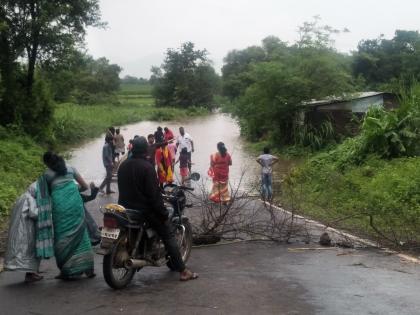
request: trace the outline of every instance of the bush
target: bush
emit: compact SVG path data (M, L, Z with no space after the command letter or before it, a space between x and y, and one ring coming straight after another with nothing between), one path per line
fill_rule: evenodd
M358 165L350 164L348 150L353 143L348 141L345 146L341 145L331 152L319 154L300 167L294 170L285 181L285 193L282 197L287 205L291 203L292 197L291 191L298 195L302 202L299 206L304 214L333 225L368 235L376 237L385 242L391 242L395 245L420 240L419 232L420 226L420 157L394 159L390 161L381 159L379 156L371 155Z

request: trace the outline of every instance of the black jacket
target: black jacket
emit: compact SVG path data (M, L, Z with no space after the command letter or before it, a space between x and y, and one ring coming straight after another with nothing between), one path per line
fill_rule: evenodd
M160 189L158 184L156 172L153 166L144 158L131 157L123 162L119 167L118 174L119 204L129 209L134 209L145 210L150 215L154 216L163 221L167 220L168 212L164 205Z

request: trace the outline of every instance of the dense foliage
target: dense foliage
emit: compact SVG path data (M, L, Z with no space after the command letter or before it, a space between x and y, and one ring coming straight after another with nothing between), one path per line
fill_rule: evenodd
M157 106L175 106L179 107L202 106L210 108L214 105L213 99L218 87L218 77L215 71L207 57L208 54L206 50L196 50L193 43L188 42L181 45L180 49L167 49L166 56L164 62L161 67L152 67L152 75L149 82L153 85L153 95L156 99Z
M413 31L397 30L393 39L386 39L382 36L376 39L363 40L359 43L357 52L355 52L352 68L355 76L359 76L364 79L368 87L372 89L384 88L395 89L401 80L407 83L415 79L420 80L420 35L418 31Z
M0 97L0 124L4 125L11 124L18 124L27 132L31 134L40 134L47 130L52 118L53 112L48 91L43 82L43 78L37 71L43 62L59 60L71 50L77 44L82 42L87 26L96 25L100 23L99 5L97 0L78 0L70 1L22 0L16 1L4 0L0 7L0 69L3 91Z
M2 216L7 214L16 197L33 181L34 181L41 172L43 168L41 160L43 149L29 137L22 134L15 130L7 130L0 126L0 154L1 158L0 169L0 222ZM14 139L9 139L12 134Z
M119 74L122 70L121 67L115 64L110 64L109 60L103 57L96 59L80 51L74 50L65 55L65 59L55 62L49 62L44 65L43 70L45 76L50 84L52 93L55 101L59 102L72 101L82 104L89 104L96 103L109 95L118 91L120 86L120 81Z
M408 91L402 93L400 108L394 111L385 111L379 108L373 108L367 114L358 137L348 139L331 150L317 154L302 166L294 170L285 182L286 186L283 198L289 203L297 201L292 197L297 195L300 200L299 208L306 214L330 223L378 237L382 241L387 241L397 245L405 244L411 247L420 242L419 230L420 226L420 91L420 85L415 84Z
M299 105L306 101L353 91L355 87L354 81L351 75L349 57L336 52L332 45L330 34L337 32L325 26L319 26L316 20L312 23L305 23L300 30L301 39L293 45L289 45L272 36L263 40L261 47L254 46L243 50L230 52L225 59L225 64L222 69L223 77L223 92L233 102L230 109L239 119L242 131L251 141L269 137L275 144L293 144L308 136L298 135L303 130L299 126ZM318 138L323 135L318 133Z

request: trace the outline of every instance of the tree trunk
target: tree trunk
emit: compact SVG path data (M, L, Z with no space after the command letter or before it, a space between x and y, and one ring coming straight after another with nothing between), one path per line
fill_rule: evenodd
M37 56L38 44L34 43L31 49L29 50L28 55L28 62L27 81L27 93L30 97L32 93L32 89L34 81L35 68Z
M31 28L31 37L32 39L29 48L27 49L28 59L27 83L27 95L30 96L32 95L32 89L34 81L35 68L38 51L39 41L39 31L40 33L39 27L37 23L37 10L35 2L32 2L30 6L30 13L32 21Z
M6 35L0 33L0 69L1 79L4 90L2 95L0 95L0 124L5 125L15 122L16 116L16 104L12 101L14 101L13 96L15 92L16 82L15 83L14 68L15 66L13 62L13 58L11 57L10 46Z

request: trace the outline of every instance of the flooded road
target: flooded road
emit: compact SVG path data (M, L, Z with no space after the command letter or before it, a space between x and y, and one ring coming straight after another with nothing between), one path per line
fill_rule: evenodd
M65 282L54 279L58 272L54 259L42 260L41 269L44 280L32 285L23 283L24 273L4 272L0 274L0 306L10 314L89 314L93 313L110 314L254 314L314 314L341 315L364 314L393 314L420 315L420 302L418 288L420 277L419 265L382 250L371 248L340 248L336 247L320 248L317 243L304 244L300 243L237 242L223 245L195 247L187 265L201 276L198 280L185 283L178 281L178 275L163 268L144 268L135 277L131 285L118 293L106 285L101 271L103 262L101 256L95 255L96 278ZM244 150L244 144L240 139L238 126L229 116L217 114L206 117L166 124L175 132L181 124L195 139L194 169L206 175L210 154L214 151L218 141L223 140L233 156L232 180L236 182L245 168L248 180L258 180L260 171L254 157ZM101 156L103 136L85 144L73 152L73 158L68 161L80 170L85 178L99 183L104 175ZM127 140L136 134L145 135L155 130L158 122L143 122L123 127L123 133ZM103 195L86 205L89 212L100 222L99 206L109 202L115 202L117 195ZM313 238L317 240L324 229L317 225L307 225ZM289 169L291 162L281 161L277 166L276 178ZM260 203L261 210L266 208Z
M184 125L186 132L190 134L194 141L195 152L192 154L193 170L200 173L204 179L207 178L207 171L209 167L210 155L216 151L216 146L219 141L223 141L232 157L233 164L230 170L230 180L232 185L236 186L244 173L244 182L249 185L259 179L260 166L255 162L256 156L247 152L244 148L244 143L240 136L240 131L237 122L228 115L218 113L202 117L194 118L182 121L160 122L156 122L146 121L120 127L126 143L136 135L145 136L155 131L158 126L167 127L173 131L176 137L179 133L178 128ZM69 164L77 168L87 181L94 181L98 186L106 174L102 162L102 148L104 141L104 134L102 136L92 141L86 143L79 148L73 151ZM287 172L290 167L290 162L286 161L282 161L276 165L276 175L281 175ZM176 175L179 179L179 168L177 165L176 170ZM281 176L275 176L278 180Z

